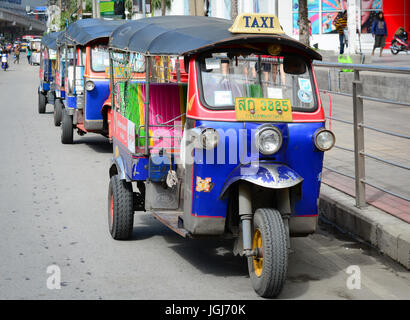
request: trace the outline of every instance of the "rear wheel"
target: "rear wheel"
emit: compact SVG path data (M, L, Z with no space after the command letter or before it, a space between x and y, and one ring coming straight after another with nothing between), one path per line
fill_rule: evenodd
M72 144L73 142L73 121L72 116L67 114L66 110L64 109L62 118L61 127L61 142L64 144Z
M40 91L38 91L38 112L41 114L45 113L46 109L46 96Z
M134 204L132 187L131 183L121 180L118 175L113 175L110 180L108 196L108 224L110 233L113 239L118 240L126 240L130 239L132 235L133 225Z
M63 104L61 100L59 99L55 99L54 108L54 122L55 126L59 126L61 125L63 108Z
M254 289L258 295L267 298L273 298L280 294L283 288L286 278L288 259L287 238L286 229L279 211L268 208L256 209L253 220L253 226L252 249L258 252L257 256L248 258L248 268L251 281Z

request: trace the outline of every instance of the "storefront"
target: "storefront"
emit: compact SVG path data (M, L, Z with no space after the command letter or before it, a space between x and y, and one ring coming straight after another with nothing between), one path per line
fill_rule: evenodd
M339 42L337 33L333 22L337 15L344 10L348 10L349 16L348 22L351 36L356 41L352 41L350 48L351 52L363 52L368 53L373 47L374 40L371 34L371 25L379 11L383 11L387 25L388 35L386 45L387 49L396 30L402 26L408 31L410 27L410 0L307 0L309 13L308 17L311 23L311 45L317 43L320 49L338 51ZM238 13L246 12L265 13L272 13L276 14L276 1L278 1L277 7L279 20L286 34L298 39L298 16L299 0L293 0L289 1L279 0L238 0ZM230 19L231 13L231 0L209 0L209 15L215 17ZM172 5L172 9L166 14L189 14L189 6L192 1L188 0L173 0ZM359 29L359 33L355 32Z

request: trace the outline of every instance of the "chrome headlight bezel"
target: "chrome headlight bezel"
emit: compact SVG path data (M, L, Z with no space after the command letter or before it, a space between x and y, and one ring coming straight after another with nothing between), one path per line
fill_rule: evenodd
M313 142L315 146L318 150L323 151L323 152L328 151L334 147L336 140L336 138L333 132L327 129L323 128L319 128L314 134L313 137ZM323 148L323 146L320 146L318 142L318 136L324 133L330 133L330 136L331 134L333 140L331 146L327 148Z
M198 141L201 148L208 150L212 150L213 149L219 144L220 136L217 130L213 128L205 128L201 130L201 132L198 137ZM211 137L212 139L209 138Z
M85 88L87 91L91 91L94 90L95 86L95 83L91 80L87 80L85 83Z
M266 155L270 155L274 154L279 151L282 145L283 141L283 137L280 130L276 127L271 125L267 126L263 126L257 129L256 133L255 134L255 143L256 147L261 154ZM262 134L267 134L265 133L269 131L272 131L272 133L277 135L279 141L276 147L273 151L269 151L269 152L264 149L261 143L260 138Z

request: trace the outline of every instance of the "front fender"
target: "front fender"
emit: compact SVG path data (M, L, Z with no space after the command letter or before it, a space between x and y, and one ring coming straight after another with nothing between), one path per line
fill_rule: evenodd
M303 178L295 171L283 164L264 162L257 163L243 164L234 169L225 182L218 199L223 199L226 192L232 184L240 180L249 182L253 184L272 189L283 189L292 187L302 182Z
M125 167L122 158L119 156L112 158L109 173L110 173L110 177L117 173L121 180L126 180L126 178Z

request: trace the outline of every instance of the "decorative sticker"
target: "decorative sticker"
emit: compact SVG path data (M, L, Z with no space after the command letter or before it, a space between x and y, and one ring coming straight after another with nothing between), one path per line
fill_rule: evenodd
M300 78L298 79L300 90L301 90L305 91L310 92L312 91L310 79Z
M214 95L215 106L220 106L233 105L232 92L230 91L216 91L215 90Z
M301 90L298 91L298 98L304 103L311 103L313 99L311 91L305 91L301 89Z
M283 99L283 93L282 88L267 87L268 98L273 99Z
M210 192L213 186L212 182L211 184L212 179L211 178L207 178L203 179L200 177L196 177L196 191L199 192Z

